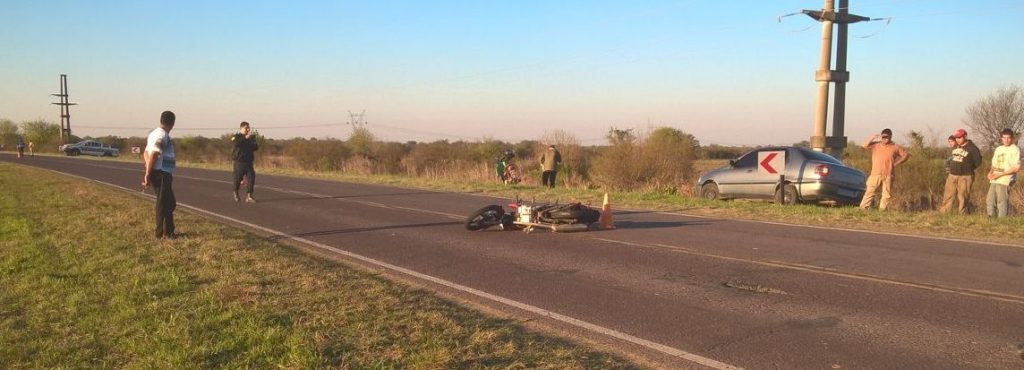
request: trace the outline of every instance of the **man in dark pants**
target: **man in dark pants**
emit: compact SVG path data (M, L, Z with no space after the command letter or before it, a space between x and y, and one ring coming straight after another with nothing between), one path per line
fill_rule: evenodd
M560 154L554 145L550 145L546 152L541 156L540 161L543 170L542 177L542 184L550 188L554 188L555 184L556 175L559 169L562 159Z
M176 201L172 187L173 178L172 174L175 169L175 154L173 142L169 134L175 123L176 117L172 111L164 111L160 118L160 127L152 131L147 138L147 145L143 155L145 170L142 183L144 189L152 185L156 194L156 204L155 208L156 218L155 237L160 238L166 238L171 239L176 237L173 213L176 207Z
M239 133L233 135L230 140L233 142L232 158L234 162L234 171L233 182L234 188L233 197L236 202L240 201L238 193L243 176L246 180L247 191L246 202L251 203L257 202L253 197L255 177L255 173L253 165L254 157L254 151L258 150L258 146L255 136L250 134L250 123L243 121L240 125Z

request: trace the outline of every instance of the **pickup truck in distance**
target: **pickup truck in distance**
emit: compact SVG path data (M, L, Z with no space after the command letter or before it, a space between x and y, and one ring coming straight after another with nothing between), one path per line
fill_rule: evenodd
M74 144L68 144L62 145L59 149L69 156L85 155L89 155L105 157L114 157L119 156L119 149L101 143L93 140L84 140Z

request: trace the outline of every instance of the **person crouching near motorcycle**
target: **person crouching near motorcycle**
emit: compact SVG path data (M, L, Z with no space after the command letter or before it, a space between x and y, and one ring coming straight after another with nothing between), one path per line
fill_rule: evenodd
M515 166L511 162L515 155L513 150L506 150L502 155L497 161L495 165L495 169L496 173L499 178L504 184L508 184L511 180L510 175L508 170L510 166Z

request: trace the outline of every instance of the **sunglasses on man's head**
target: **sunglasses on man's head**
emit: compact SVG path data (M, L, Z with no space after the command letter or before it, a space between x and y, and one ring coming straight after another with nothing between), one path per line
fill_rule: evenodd
M889 139L891 137L887 135L882 135L881 138L885 139Z

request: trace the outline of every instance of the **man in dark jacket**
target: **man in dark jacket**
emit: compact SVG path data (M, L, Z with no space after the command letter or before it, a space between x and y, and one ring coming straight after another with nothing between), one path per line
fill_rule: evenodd
M949 161L949 173L945 184L943 201L940 210L944 213L952 209L954 198L958 203L958 210L960 214L966 214L970 209L970 190L973 183L975 170L980 167L982 161L980 149L972 141L967 139L967 131L961 128L955 131L953 136L957 145L952 149Z
M234 188L233 197L236 202L240 201L238 193L243 177L245 178L247 189L246 202L251 203L257 202L253 197L255 178L255 173L253 165L254 157L254 151L258 150L258 146L255 135L250 134L250 123L243 121L240 125L239 133L233 135L230 140L233 142L232 158L234 162L234 171L233 182Z
M554 189L556 176L562 161L561 155L554 145L550 145L546 152L541 156L540 161L542 168L542 181L543 185Z

